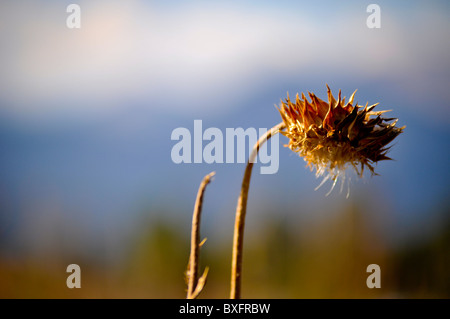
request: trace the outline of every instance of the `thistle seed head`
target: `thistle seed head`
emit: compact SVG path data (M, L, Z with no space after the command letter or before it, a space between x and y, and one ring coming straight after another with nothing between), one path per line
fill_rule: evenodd
M330 178L333 182L332 190L338 178L342 178L342 189L345 179L345 171L347 167L352 166L360 177L362 177L365 166L375 175L374 164L383 160L391 160L386 155L389 149L388 144L403 131L404 127L396 127L397 119L393 118L383 118L382 114L389 111L373 111L377 104L361 106L354 104L354 98L356 91L351 95L347 103L339 91L337 101L333 96L327 84L328 94L328 103L322 100L312 93L307 92L312 102L309 102L302 92L301 99L297 93L295 102L291 101L289 96L281 103L279 111L286 127L281 133L289 138L289 144L285 145L305 159L311 170L315 168L317 177L325 175L324 179L319 187Z

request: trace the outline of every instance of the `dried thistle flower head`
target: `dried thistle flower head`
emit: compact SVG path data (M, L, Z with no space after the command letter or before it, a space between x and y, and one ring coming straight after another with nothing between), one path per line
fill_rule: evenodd
M395 126L398 119L381 117L382 114L389 111L372 111L377 104L363 107L353 104L356 89L346 104L345 97L341 99L341 90L336 101L327 84L328 94L328 102L323 101L312 93L308 93L311 100L310 103L302 92L301 100L297 94L295 104L290 100L289 96L281 103L279 111L286 127L281 133L289 138L289 148L304 158L311 170L316 169L316 177L322 176L327 173L319 187L330 178L333 182L332 190L341 175L342 181L341 191L345 181L345 169L351 165L361 178L366 165L374 176L376 175L373 165L379 161L391 159L385 155L390 147L386 146L401 133L404 127L399 128Z

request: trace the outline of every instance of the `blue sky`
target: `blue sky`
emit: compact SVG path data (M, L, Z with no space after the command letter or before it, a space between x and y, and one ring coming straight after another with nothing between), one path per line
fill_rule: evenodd
M395 221L387 227L393 233L411 232L413 237L421 226L433 228L439 219L428 212L446 201L449 185L448 148L450 83L448 3L441 1L381 1L381 29L368 29L365 25L367 1L349 1L342 4L332 1L317 1L312 5L296 1L232 2L213 4L204 1L160 3L143 1L80 1L82 29L70 30L65 25L67 1L11 1L0 4L0 70L0 148L0 202L2 206L2 237L12 245L33 246L33 240L57 227L64 231L76 224L80 231L74 231L73 240L101 235L111 245L119 240L112 233L129 233L145 211L167 210L175 223L189 221L198 184L204 175L215 169L216 179L208 191L210 222L230 224L244 166L240 164L175 164L170 160L171 132L178 127L192 128L194 119L203 119L203 127L243 127L268 128L281 121L274 105L289 94L311 91L325 100L327 82L336 94L340 88L347 97L357 88L356 100L361 104L380 102L379 109L392 109L391 115L407 126L390 153L396 161L382 162L376 167L381 176L354 182L351 196L365 198L371 203L383 202L383 208ZM293 208L291 213L295 214L299 205L312 208L345 203L345 194L325 195L327 187L314 191L319 182L298 157L287 149L280 148L280 172L272 176L254 175L251 194L268 205L283 204Z

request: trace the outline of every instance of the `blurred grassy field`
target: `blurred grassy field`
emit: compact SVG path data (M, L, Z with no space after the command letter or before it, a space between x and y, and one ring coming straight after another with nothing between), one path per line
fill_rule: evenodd
M418 243L393 248L370 224L358 205L349 204L347 208L335 214L333 218L303 225L291 220L288 216L267 219L256 229L246 235L244 257L243 298L450 298L450 225L447 220L436 234ZM65 268L75 259L68 253L46 253L17 257L3 257L0 261L0 298L185 298L184 272L187 264L189 248L189 236L186 230L182 230L177 226L162 219L158 222L142 226L142 231L137 233L125 255L121 260L111 264L84 257L76 259L81 268L81 289L67 289ZM219 243L207 241L201 252L201 267L209 266L210 270L207 284L199 298L228 298L231 254L231 233L230 238ZM381 266L381 289L368 289L366 285L366 266L373 263Z

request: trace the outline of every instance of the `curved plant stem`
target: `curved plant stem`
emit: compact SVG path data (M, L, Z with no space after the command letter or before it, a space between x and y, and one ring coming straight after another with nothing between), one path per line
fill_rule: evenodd
M248 194L250 183L250 181L253 165L261 145L281 130L285 128L285 124L282 122L268 131L262 136L260 138L255 145L250 156L245 170L241 188L240 196L238 202L236 212L234 232L232 257L231 286L230 299L241 299L241 279L242 269L243 247L243 241Z
M204 273L199 280L198 278L199 268L199 253L200 247L203 243L200 243L200 227L201 213L203 201L203 196L207 185L210 183L211 179L215 174L215 172L212 172L204 177L200 185L198 192L194 209L193 217L192 221L191 242L191 246L190 255L187 273L188 279L188 284L187 299L195 299L199 294L203 288L206 281L206 277L208 272L208 268L206 268Z

